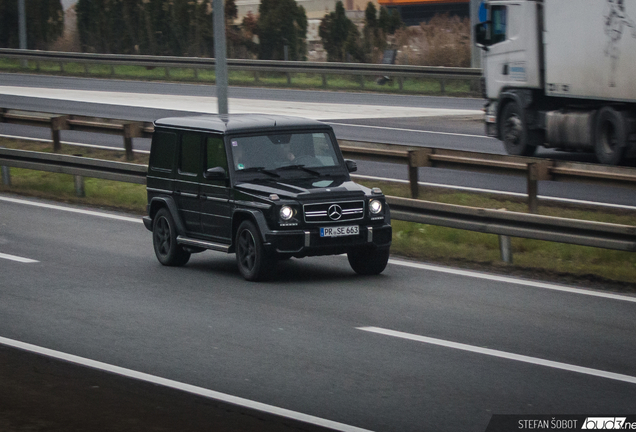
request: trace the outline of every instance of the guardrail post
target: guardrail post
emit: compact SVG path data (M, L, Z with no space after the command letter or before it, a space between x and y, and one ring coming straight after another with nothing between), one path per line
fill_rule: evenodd
M5 166L0 167L0 168L2 176L2 181L5 186L11 186L11 184L10 167L6 166Z
M142 124L135 122L133 123L128 123L124 124L124 146L127 160L133 160L134 156L133 151L133 137L142 137Z
M75 191L77 197L85 197L85 190L84 177L79 175L75 175L74 177L74 181Z
M446 79L442 78L440 80L441 93L444 94L446 93L445 84L445 80Z
M538 213L538 201L537 197L538 187L538 167L536 163L529 163L527 171L527 183L528 205L528 209L530 213Z
M53 148L54 152L59 152L61 149L60 130L69 130L68 121L69 116L59 116L57 117L51 117L51 131L53 144Z
M400 77L398 77L399 90L402 91L403 89L403 79L400 75Z
M290 85L291 85L292 81L291 80L291 73L287 72L286 74L287 80L287 84Z
M417 199L419 195L419 168L430 166L429 154L433 153L431 149L423 149L419 150L412 150L408 152L408 173L412 198Z
M327 78L326 74L322 74L322 86L326 88L327 86Z
M506 235L499 235L500 252L502 261L511 265L513 261L512 253L511 238Z
M259 73L260 72L256 71L254 73L254 79L255 83L258 83L259 81Z

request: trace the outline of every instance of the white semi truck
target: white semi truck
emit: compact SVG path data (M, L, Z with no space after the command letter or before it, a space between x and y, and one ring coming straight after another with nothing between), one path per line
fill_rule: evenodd
M488 100L485 117L487 134L503 141L507 154L531 156L539 146L569 151L594 152L600 163L615 165L636 159L636 0L484 0L488 20L475 26L475 41L482 50L482 61L485 85L484 93Z

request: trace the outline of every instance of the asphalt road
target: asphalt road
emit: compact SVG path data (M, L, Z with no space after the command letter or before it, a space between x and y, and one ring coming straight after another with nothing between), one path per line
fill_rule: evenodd
M343 256L291 260L281 263L273 282L249 283L240 278L233 256L210 252L195 255L184 268L163 268L154 257L150 234L135 216L86 212L82 209L0 195L0 337L30 344L269 405L360 428L379 431L484 431L492 414L634 414L636 395L636 297L593 291L393 260L379 277L356 277Z
M485 136L480 116L443 116L325 120L333 126L339 139L426 146L500 154L504 153L501 142ZM351 106L353 110L361 106L380 106L408 108L425 108L435 110L478 110L484 105L481 99L332 92L230 87L229 98L270 101L274 107L278 103L294 103L309 102ZM0 86L23 86L46 89L66 89L120 93L125 92L154 95L200 96L204 94L215 95L215 87L189 84L90 79L14 74L0 74ZM0 107L101 117L148 121L163 117L197 113L187 111L127 106L0 94ZM526 194L526 181L522 178L427 168L421 168L420 181L435 185L443 185ZM630 189L548 182L539 182L539 196L593 202L634 207L634 194ZM390 179L407 179L407 169L400 165L359 162L359 174ZM114 136L62 131L61 136L63 141L115 147L123 147L122 139ZM50 130L43 128L25 127L0 123L0 135L25 136L50 140ZM592 155L557 152L542 148L537 156L593 163ZM135 139L134 146L140 150L149 150L149 139Z

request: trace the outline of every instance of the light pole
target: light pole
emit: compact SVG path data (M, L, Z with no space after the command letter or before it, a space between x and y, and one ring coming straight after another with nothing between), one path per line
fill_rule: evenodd
M25 0L18 0L19 29L19 48L23 50L27 50L27 40L26 19ZM26 59L22 59L21 62L21 67L26 68L28 67L28 63Z
M213 10L214 16L213 20L214 28L214 41L215 63L216 84L218 105L218 114L228 114L228 80L226 50L225 21L224 7L223 0L213 0Z

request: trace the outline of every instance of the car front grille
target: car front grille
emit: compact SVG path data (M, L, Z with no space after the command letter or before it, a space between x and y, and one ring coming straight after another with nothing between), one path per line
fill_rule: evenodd
M345 202L335 202L311 204L306 204L303 206L305 222L310 223L332 223L346 221L358 220L364 218L364 201L349 201Z

